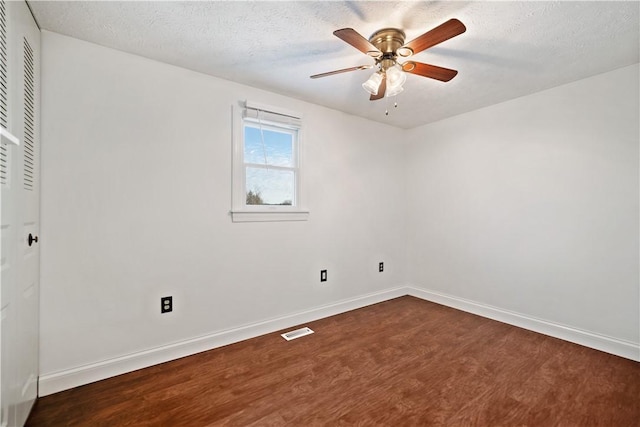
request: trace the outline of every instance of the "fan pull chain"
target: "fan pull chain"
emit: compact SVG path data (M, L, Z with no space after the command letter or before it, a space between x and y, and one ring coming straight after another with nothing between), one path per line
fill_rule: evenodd
M389 114L389 112L388 107L385 111L385 115L388 116ZM398 106L397 102L394 102L394 108L397 108Z

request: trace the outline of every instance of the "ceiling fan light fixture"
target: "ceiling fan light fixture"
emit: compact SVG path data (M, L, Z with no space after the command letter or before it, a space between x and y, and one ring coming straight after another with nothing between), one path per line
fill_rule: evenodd
M402 87L406 80L406 74L402 70L400 66L396 64L386 70L387 83L388 89L392 89L398 87Z
M385 97L392 97L397 95L403 91L404 90L402 86L397 86L387 89L387 90L385 94Z
M379 72L374 72L366 82L361 85L366 91L372 95L377 95L379 87L382 81L383 77Z

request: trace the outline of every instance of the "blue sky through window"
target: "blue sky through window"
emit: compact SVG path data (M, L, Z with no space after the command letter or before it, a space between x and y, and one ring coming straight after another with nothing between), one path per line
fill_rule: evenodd
M294 134L289 132L273 130L263 125L262 132L259 127L245 126L244 145L244 159L246 166L246 192L259 193L264 204L275 205L290 204L295 203L295 174L293 170L281 169L277 167L295 168L294 147ZM249 164L259 165L268 167L253 167ZM277 166L270 169L269 166Z
M244 156L245 163L265 164L265 151L268 165L289 167L293 167L293 136L289 133L279 132L263 128L262 133L264 136L264 149L263 147L260 128L245 126L245 133Z

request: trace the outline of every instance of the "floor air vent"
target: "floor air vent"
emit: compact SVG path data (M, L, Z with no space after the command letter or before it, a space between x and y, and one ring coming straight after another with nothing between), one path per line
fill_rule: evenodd
M314 331L307 327L306 327L299 329L282 334L281 335L285 340L290 341L294 339L314 333Z

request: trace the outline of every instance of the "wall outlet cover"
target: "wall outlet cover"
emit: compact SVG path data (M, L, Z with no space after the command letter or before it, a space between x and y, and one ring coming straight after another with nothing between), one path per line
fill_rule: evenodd
M165 313L172 312L173 307L172 296L168 296L166 297L162 297L161 300L161 313Z

